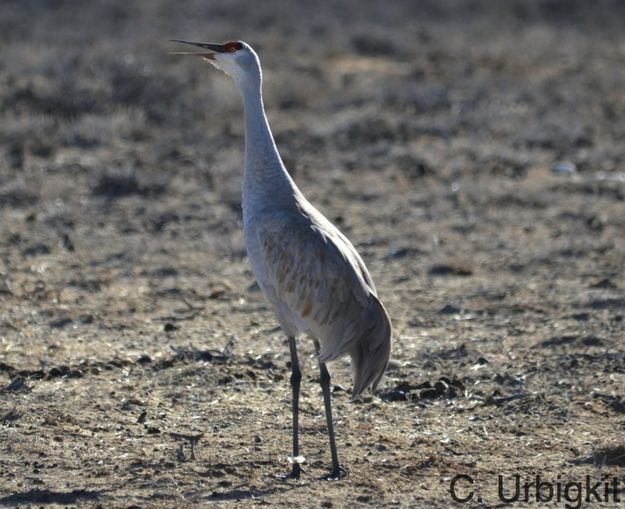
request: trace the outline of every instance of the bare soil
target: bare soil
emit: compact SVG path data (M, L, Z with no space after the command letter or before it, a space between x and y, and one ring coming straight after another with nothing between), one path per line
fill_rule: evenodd
M625 484L625 8L623 2L542 0L524 2L452 1L386 2L353 0L285 4L276 0L88 2L23 0L3 2L0 27L0 507L186 507L195 504L295 507L451 507L450 482L459 473L473 477L485 508L498 506L497 475L505 476L509 494L514 475L566 482L617 477ZM299 482L279 480L289 469L291 415L287 345L248 268L241 230L240 196L243 139L241 102L231 80L198 60L169 56L171 38L214 41L242 38L257 48L264 66L266 107L283 159L305 194L350 237L366 261L395 325L394 361L378 393L351 403L348 362L333 362L333 399L340 458L348 474L340 483L319 480L329 467L329 453L313 344L305 337L299 342L304 374L301 426L305 473Z

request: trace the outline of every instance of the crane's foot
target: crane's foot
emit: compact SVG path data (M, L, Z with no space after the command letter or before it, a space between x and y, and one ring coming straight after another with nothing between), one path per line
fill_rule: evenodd
M338 466L332 470L328 475L322 477L322 480L333 481L337 481L347 476L347 471L343 468L339 466Z
M299 463L294 463L292 469L292 471L288 474L279 476L280 479L284 481L293 480L299 480L300 476L303 471Z

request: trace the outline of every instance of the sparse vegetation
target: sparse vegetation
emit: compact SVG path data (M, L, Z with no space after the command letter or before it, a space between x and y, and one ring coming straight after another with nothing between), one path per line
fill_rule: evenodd
M625 3L619 2L526 1L306 2L185 1L87 2L22 0L3 2L0 27L0 506L183 507L202 502L265 504L280 507L450 507L449 480L460 472L486 481L500 474L579 480L623 475L625 408L625 74L623 70ZM396 329L393 362L379 395L351 404L349 372L341 361L332 365L337 438L348 478L338 484L318 481L328 464L324 418L312 345L302 341L302 451L306 458L302 483L284 483L275 477L289 470L290 432L288 348L245 263L239 202L243 156L241 103L230 80L188 59L167 55L174 37L213 40L240 38L251 41L263 60L267 109L281 152L306 195L347 232L367 261ZM485 490L484 506L497 505L496 493Z

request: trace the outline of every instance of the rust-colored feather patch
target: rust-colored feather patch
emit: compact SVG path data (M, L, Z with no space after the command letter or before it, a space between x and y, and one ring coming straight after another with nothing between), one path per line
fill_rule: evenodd
M303 309L302 310L302 317L306 317L307 316L311 313L313 306L312 302L308 301L307 301Z

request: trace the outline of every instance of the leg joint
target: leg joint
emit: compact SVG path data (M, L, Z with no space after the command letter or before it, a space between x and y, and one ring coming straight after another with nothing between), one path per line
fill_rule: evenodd
M290 378L291 384L298 384L301 382L302 376L301 372L299 368L300 367L293 367L292 370L291 376Z
M331 380L331 376L325 364L321 364L320 369L320 381L322 385L327 385L329 386Z

